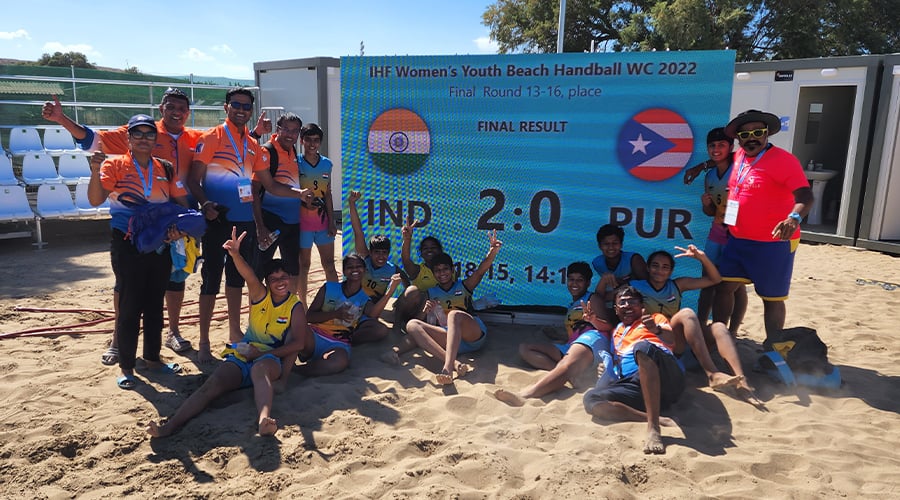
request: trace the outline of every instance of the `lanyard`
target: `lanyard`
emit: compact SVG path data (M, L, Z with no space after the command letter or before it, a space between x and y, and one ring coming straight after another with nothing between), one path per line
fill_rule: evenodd
M243 140L243 148L242 152L238 152L238 147L234 140L227 123L224 126L227 135L237 158L240 169L243 177L245 172L244 167L244 156L247 150L247 139L245 133Z
M152 169L153 165L153 161L151 157L148 167L148 175L149 181L148 183L144 176L141 167L135 158L132 158L133 162L141 181L144 191L144 195L145 199L149 201L152 193L153 182L154 178Z
M744 180L751 170L753 166L761 160L764 155L768 150L768 147L761 152L757 156L753 162L746 162L746 155L742 156L742 161L740 169L738 170L735 187L737 191L740 191L742 185Z
M622 357L620 351L621 346L629 332L634 328L634 322L626 328L625 328L619 340L615 342L615 331L612 336L613 337L614 349L613 355L614 363L614 367L617 377L621 378L622 375L621 362Z

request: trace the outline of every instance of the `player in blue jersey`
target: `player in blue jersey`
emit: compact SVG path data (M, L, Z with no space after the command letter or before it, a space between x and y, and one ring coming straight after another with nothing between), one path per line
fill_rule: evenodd
M624 238L624 231L619 225L607 224L598 229L596 238L601 254L592 261L592 266L599 276L599 280L595 292L600 294L606 305L607 319L610 323L615 323L615 312L613 308L613 301L616 289L634 279L646 279L647 275L646 263L641 255L635 252L626 252L622 250Z
M367 246L356 204L362 194L358 191L351 191L348 197L349 212L356 253L365 260L366 270L363 280L363 291L375 302L379 301L386 293L390 284L392 276L399 273L403 277L401 269L389 260L391 247L391 242L386 236L376 235L369 238ZM375 318L367 318L362 319L363 322L371 321L377 323L377 327L365 330L370 334L354 336L355 343L379 340L388 334L388 329Z
M393 275L386 294L378 302L373 302L363 290L362 282L365 271L365 261L357 254L351 253L344 257L343 264L344 282L327 282L319 289L310 305L307 316L311 328L316 335L316 347L315 360L324 359L328 365L308 362L304 365L298 366L296 370L303 375L318 375L342 371L349 364L351 348L356 336L372 337L377 335L371 331L376 328L386 328L378 320L361 322L364 317L376 318L380 315L392 294L400 282L400 274Z
M598 294L592 294L589 290L591 279L593 275L590 265L585 262L574 262L567 267L566 278L566 286L571 296L571 301L567 308L565 323L568 341L561 343L524 343L519 345L519 352L524 361L531 366L548 372L537 381L517 394L503 389L498 389L494 394L496 398L512 406L522 406L527 398L539 398L563 388L568 381L574 386L591 366L599 364L609 358L611 323L601 323L597 328L584 318L585 310L603 311L604 305Z
M414 318L425 320L423 309L427 291L436 284L431 262L434 256L445 252L441 242L434 236L425 236L419 244L419 252L422 262L414 262L411 256L412 240L414 228L418 227L419 222L412 219L411 215L402 229L401 263L406 276L410 282L395 305L395 324L404 334L408 320Z
M701 197L702 209L705 214L713 218L704 251L713 263L717 265L727 240L727 229L724 223L724 219L728 197L728 184L731 174L734 155L734 143L732 138L728 137L721 126L710 130L707 135L707 149L710 159L685 171L684 184L689 184L705 170L704 191ZM732 336L736 335L745 313L748 301L746 287L737 287L734 293L734 305L729 320L728 326ZM709 317L717 287L702 289L698 303L698 315L704 323Z
M446 254L438 254L431 259L431 266L437 285L428 290L428 299L425 304L423 312L435 318L431 323L418 319L412 319L407 323L408 336L402 339L400 345L381 358L386 361L399 364L399 355L416 347L420 347L444 363L436 378L437 383L443 385L453 384L454 374L461 377L472 368L456 359L458 354L477 351L482 347L486 339L486 328L481 320L476 316L472 303L472 294L491 266L502 245L494 231L489 234L490 248L486 256L472 274L463 280L455 279L452 258Z
M742 396L750 397L753 391L746 382L734 341L722 324L717 322L712 328L702 324L697 315L692 309L681 307L682 292L715 286L722 280L715 266L702 250L690 244L687 248L674 247L682 252L674 257L668 252L661 250L652 253L647 259L649 275L647 280L632 280L629 284L642 294L645 314L662 314L669 320L674 336L673 353L680 358L689 346L696 359L706 373L710 387L717 389L736 387ZM691 257L701 262L704 272L703 277L681 277L672 279L676 258ZM708 346L715 344L719 353L735 374L729 375L718 370L710 355Z

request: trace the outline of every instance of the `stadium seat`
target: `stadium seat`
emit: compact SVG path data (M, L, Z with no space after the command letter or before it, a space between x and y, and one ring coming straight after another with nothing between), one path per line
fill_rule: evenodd
M39 217L44 218L53 218L78 217L80 214L74 203L73 198L68 186L64 184L42 184L38 187L36 212Z
M37 128L28 127L17 127L10 130L9 151L15 155L25 155L29 153L43 152L44 150Z
M53 154L61 154L76 151L76 146L73 137L65 128L47 128L44 133L44 149Z
M17 185L21 184L21 181L15 177L11 161L9 157L0 151L0 185L4 186L9 185Z
M58 170L59 175L66 184L76 184L83 180L89 180L91 173L87 157L80 152L76 153L66 152L59 156L58 163L59 161Z
M31 185L35 185L49 183L61 183L62 179L58 173L53 159L48 153L31 153L24 156L22 171L22 177L26 184Z
M97 207L92 206L87 198L88 181L81 181L75 185L75 205L80 214L85 215L109 215L109 203L108 199L103 202L104 203Z
M17 185L0 186L0 222L11 222L27 220L32 220L36 217L29 204L24 187Z

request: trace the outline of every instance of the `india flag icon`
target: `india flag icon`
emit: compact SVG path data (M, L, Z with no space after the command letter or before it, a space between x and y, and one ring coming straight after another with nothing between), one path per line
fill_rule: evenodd
M376 166L384 172L395 175L406 175L414 172L423 166L428 157L431 147L430 133L427 125L423 119L413 111L402 108L394 108L381 113L374 121L370 127L368 135L368 150Z

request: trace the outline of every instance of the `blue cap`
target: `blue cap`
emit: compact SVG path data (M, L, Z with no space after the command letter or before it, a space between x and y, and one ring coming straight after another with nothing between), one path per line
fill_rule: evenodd
M131 117L128 122L127 127L129 131L136 127L143 125L146 125L156 129L156 124L152 117L148 115L143 114L139 114Z

